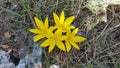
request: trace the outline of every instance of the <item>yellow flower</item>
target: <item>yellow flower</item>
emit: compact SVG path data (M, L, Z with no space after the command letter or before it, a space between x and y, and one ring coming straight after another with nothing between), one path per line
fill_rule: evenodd
M47 27L49 26L48 21L48 17L46 17L45 22L44 24L40 19L39 19L36 17L34 17L35 23L37 27L38 28L32 29L29 30L29 31L37 35L34 37L34 42L36 42L45 37L48 38L49 38L52 32L55 28L51 26L52 27Z
M56 13L53 13L54 20L56 24L56 26L58 29L62 29L65 33L67 29L68 30L72 28L76 28L75 27L70 25L74 19L75 17L76 16L71 16L65 20L65 15L63 10L61 14L60 15L60 19Z
M56 30L54 35L53 33L50 38L49 38L44 41L43 40L43 44L42 42L40 46L42 47L46 47L49 46L49 50L48 48L49 51L47 52L51 52L55 47L55 45L60 49L64 51L66 51L65 46L63 42L63 39L64 41L67 37L62 35L62 30L58 29L60 30Z
M75 43L77 42L81 42L85 40L86 38L79 36L74 36L77 34L78 30L78 28L77 28L71 32L69 29L66 34L67 35L67 39L65 40L66 50L69 52L71 48L71 45L77 49L80 50L79 46Z

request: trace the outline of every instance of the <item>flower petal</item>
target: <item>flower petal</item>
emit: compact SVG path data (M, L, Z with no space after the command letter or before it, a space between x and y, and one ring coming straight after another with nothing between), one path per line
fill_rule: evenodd
M71 46L69 42L67 41L65 41L66 48L67 52L69 52L71 48Z
M41 33L39 29L30 29L29 31L32 33L36 34L40 34Z
M56 13L53 13L54 20L56 24L56 25L60 25L59 17L58 17Z
M64 11L62 11L60 17L60 23L63 23L65 18Z
M68 26L69 25L72 23L75 18L75 16L71 16L65 20L64 25Z
M76 27L74 26L68 26L68 29L72 29Z
M56 28L52 26L50 26L49 29L47 29L46 33L47 31L46 36L48 38L50 38L52 35L53 37L53 30L57 29Z
M59 40L62 41L67 39L67 36L60 36Z
M85 40L86 40L86 38L79 36L75 36L74 39L75 42L81 42Z
M39 18L35 17L34 18L35 22L37 26L39 29L43 28L43 23Z
M70 44L77 49L80 50L80 48L78 46L75 42L70 41Z
M39 45L42 47L46 47L50 45L51 44L51 40L49 39L48 39L44 41Z
M59 36L62 35L62 29L59 29L55 31L55 35Z
M51 32L57 28L53 26L50 26L49 29Z
M67 30L66 33L67 36L71 34L71 30Z
M45 22L45 28L48 29L48 17L46 17Z
M36 42L41 39L44 38L44 35L37 35L35 36L34 37L34 42Z
M76 30L75 28L71 34L73 36L75 36L77 34L78 30L78 28L76 28Z
M48 52L50 53L55 47L55 44L52 43L51 45L50 43L49 50Z
M64 51L66 51L65 46L63 43L63 42L58 41L57 43L56 41L56 46L60 49Z
M66 31L65 32L68 30L70 30L76 27L74 26L65 26L62 28Z

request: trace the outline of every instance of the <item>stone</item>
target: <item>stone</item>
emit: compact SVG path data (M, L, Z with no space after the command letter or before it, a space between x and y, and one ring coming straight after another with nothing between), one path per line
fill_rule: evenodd
M0 64L0 68L15 68L15 65L13 63L9 63L5 64L1 63L3 64Z

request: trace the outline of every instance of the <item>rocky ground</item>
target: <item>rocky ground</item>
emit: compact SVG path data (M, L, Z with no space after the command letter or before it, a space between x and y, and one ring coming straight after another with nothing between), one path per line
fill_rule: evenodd
M61 0L52 1L48 0L34 0L36 1L30 0L0 0L0 68L41 68L41 66L43 66L42 68L50 68L51 65L54 64L58 65L58 67L63 68L90 68L88 67L95 68L119 68L120 66L120 5L116 5L108 6L107 11L107 22L100 22L102 21L97 22L97 20L105 13L102 13L96 16L88 9L84 7L86 3L85 0L78 1L72 0L65 0L67 1ZM74 24L76 27L80 28L80 32L82 36L86 37L88 39L83 43L79 43L81 49L82 50L78 51L73 48L70 52L66 53L61 51L56 48L52 53L48 53L46 49L39 47L39 43L33 43L32 38L33 40L33 35L28 32L29 29L34 27L34 21L32 17L35 15L43 19L44 19L46 15L50 17L50 21L53 22L52 17L52 12L56 12L59 14L63 8L66 12L66 16L75 15L76 17Z

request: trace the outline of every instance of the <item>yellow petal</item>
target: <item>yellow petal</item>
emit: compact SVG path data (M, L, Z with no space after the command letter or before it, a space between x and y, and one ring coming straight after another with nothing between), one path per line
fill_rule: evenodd
M66 26L71 24L75 18L75 16L70 16L72 17L67 18L64 23L65 26L66 24Z
M62 41L67 39L67 36L60 36L59 40Z
M76 27L74 26L68 26L68 28L72 29Z
M58 41L57 43L56 41L56 46L60 49L64 51L66 51L65 46L63 43L63 42Z
M34 38L34 42L36 42L45 37L43 36L45 35L36 35Z
M64 33L68 30L65 29L63 29L62 32Z
M74 28L76 27L74 26L66 26L62 28L66 29L67 30L65 31L70 30Z
M48 39L44 41L39 45L42 47L46 47L50 45L51 44L51 40L49 39Z
M53 13L54 20L56 24L56 25L60 25L59 17L58 17L56 13Z
M48 51L49 53L55 48L55 44L53 43L51 44L50 45L48 50L50 51Z
M65 43L67 51L68 53L70 51L71 47L70 43L67 41L65 41Z
M60 23L63 23L65 18L64 11L62 11L60 17Z
M55 31L55 35L59 36L62 35L62 29L59 29Z
M78 46L75 42L70 41L70 44L77 49L80 50L80 48Z
M45 26L47 30L48 28L48 17L46 17L45 22Z
M43 28L43 23L39 18L35 17L34 18L35 22L37 26L39 29Z
M71 34L71 30L67 30L66 34L67 36Z
M73 36L75 36L77 34L78 30L78 28L76 28L76 30L75 28L71 34Z
M45 37L49 38L53 36L54 36L53 32L49 30L48 31L46 35L48 35Z
M32 33L36 34L40 34L41 33L39 29L30 29L29 31Z
M81 42L85 40L86 40L86 38L79 36L75 36L74 39L75 42Z
M50 26L49 29L51 32L57 28L53 26Z

